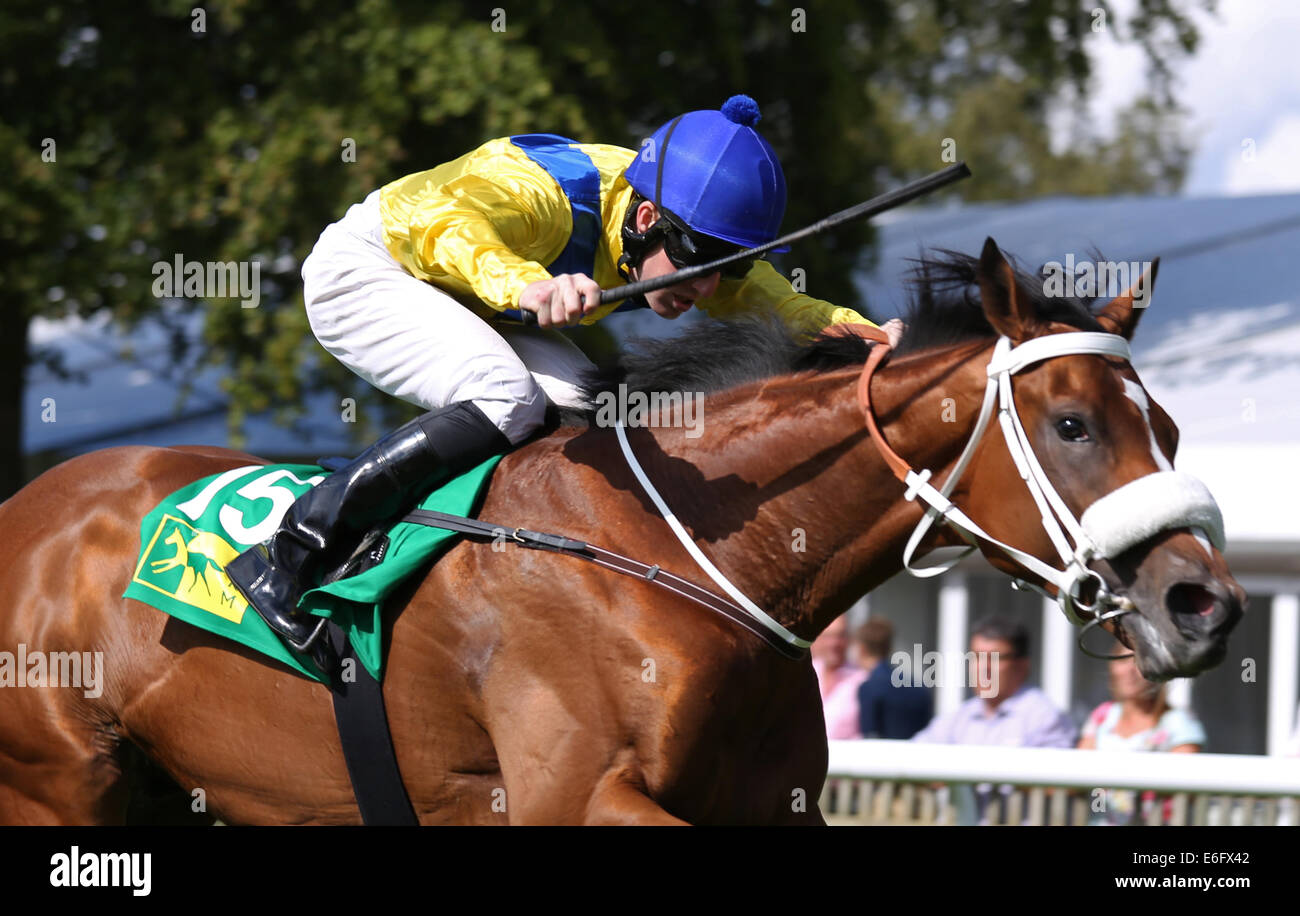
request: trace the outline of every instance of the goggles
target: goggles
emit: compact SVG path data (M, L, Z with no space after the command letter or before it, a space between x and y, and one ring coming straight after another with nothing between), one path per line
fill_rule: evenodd
M694 233L665 213L656 228L664 241L665 253L675 268L683 269L709 263L729 256L743 249L731 243ZM744 277L752 268L756 258L749 258L728 265L719 271L726 277L735 279Z

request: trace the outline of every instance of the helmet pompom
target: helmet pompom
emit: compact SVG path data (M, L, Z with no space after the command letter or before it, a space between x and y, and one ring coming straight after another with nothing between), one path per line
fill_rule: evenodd
M761 118L759 107L756 101L748 95L739 94L731 97L722 105L721 110L724 116L729 120L744 126L753 127Z

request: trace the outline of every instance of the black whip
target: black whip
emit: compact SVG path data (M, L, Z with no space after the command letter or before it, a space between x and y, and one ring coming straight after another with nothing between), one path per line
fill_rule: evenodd
M970 170L963 161L824 218L815 223L757 247L741 250L715 261L682 269L656 278L638 281L601 291L600 305L655 291L702 276L708 276L736 262L753 258L778 247L802 240L848 222L873 216L910 202L971 175ZM536 313L526 310L508 309L503 315L513 317L530 326L538 324Z

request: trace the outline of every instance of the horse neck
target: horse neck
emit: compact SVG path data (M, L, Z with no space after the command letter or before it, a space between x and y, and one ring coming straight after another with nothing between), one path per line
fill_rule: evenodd
M672 508L713 561L756 604L797 635L811 639L864 594L901 570L904 544L922 514L918 505L903 499L904 485L893 475L867 431L856 396L858 368L812 377L783 377L708 399L699 439L655 435L667 459L651 472ZM887 443L915 469L930 468L940 480L951 469L974 427L984 386L984 361L972 358L986 347L965 345L904 358L879 370L871 386L876 416Z

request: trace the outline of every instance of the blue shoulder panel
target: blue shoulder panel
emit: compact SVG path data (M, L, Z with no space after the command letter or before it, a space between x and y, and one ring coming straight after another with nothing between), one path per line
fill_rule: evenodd
M600 188L600 175L591 158L577 147L576 141L555 134L538 133L511 136L510 140L557 181L569 201L573 228L569 241L558 257L546 267L552 275L581 273L589 277L594 276L596 252L602 235ZM517 321L521 318L518 309L508 309L502 314ZM621 311L638 305L626 301L615 310Z
M575 145L575 141L554 134L528 134L512 136L510 141L522 150L557 181L570 203L573 228L568 244L560 254L546 269L553 274L570 273L594 274L595 255L601 236L600 199L600 175L590 157Z

